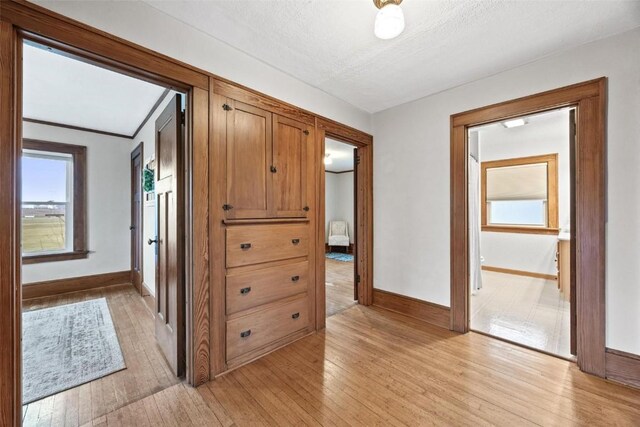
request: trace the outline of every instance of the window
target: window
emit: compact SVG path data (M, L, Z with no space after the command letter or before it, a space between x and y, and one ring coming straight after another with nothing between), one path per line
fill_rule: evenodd
M22 252L24 264L85 258L87 254L85 236L85 209L86 147L80 146L24 139L22 159Z
M501 160L482 163L482 231L522 232L535 233L554 233L558 231L557 154Z

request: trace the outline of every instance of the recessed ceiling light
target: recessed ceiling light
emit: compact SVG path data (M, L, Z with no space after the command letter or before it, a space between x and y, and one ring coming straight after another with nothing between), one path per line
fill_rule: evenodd
M515 119L502 122L503 126L506 128L512 128L522 126L526 124L527 124L526 120L522 118L518 118L520 119Z
M394 38L401 34L405 28L405 24L403 12L399 5L403 0L373 0L374 4L379 10L376 16L374 26L374 33L378 38L386 40Z

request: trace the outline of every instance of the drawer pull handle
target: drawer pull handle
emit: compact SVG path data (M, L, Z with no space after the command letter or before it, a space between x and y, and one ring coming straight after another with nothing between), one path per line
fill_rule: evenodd
M297 276L292 276L291 279L292 282L296 282L299 281L300 277L301 276L295 275Z
M241 245L240 243L240 248L243 249L250 249L252 247L251 243L242 243Z
M300 240L301 239L295 238L297 239L292 239L292 244L296 245L299 244Z
M298 312L291 315L292 319L298 319L300 315L300 313Z
M251 287L245 287L240 290L240 293L244 295L244 294L248 294L251 290Z
M250 330L243 331L240 333L240 337L243 338L249 337L251 334L251 330L249 329Z

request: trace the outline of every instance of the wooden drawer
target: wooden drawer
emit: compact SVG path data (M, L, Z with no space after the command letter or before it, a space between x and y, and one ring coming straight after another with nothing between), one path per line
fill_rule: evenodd
M227 321L226 326L227 354L227 360L231 360L248 352L267 345L277 340L307 327L309 323L308 300L306 296L239 318Z
M309 230L308 223L302 224L276 224L231 226L226 229L226 266L230 268L298 257L308 256Z
M308 262L304 261L243 273L226 275L226 313L230 314L271 302L306 291L308 283Z

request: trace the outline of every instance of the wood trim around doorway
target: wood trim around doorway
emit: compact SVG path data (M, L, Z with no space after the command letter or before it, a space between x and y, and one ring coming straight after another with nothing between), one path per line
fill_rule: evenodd
M373 154L373 136L328 119L318 118L316 122L315 166L317 187L316 214L317 245L316 254L316 329L320 330L326 326L326 304L325 281L326 277L325 248L326 235L325 224L325 170L323 162L326 136L355 146L361 162L357 168L357 175L358 188L356 192L356 249L357 275L361 278L358 284L358 303L364 305L371 305L373 301Z
M577 290L577 363L581 370L605 378L605 214L606 82L605 77L473 110L451 116L451 213L451 329L463 333L469 331L468 240L468 217L467 132L470 127L563 107L577 107L577 137L575 190L576 198L575 212L577 223L576 231L577 254L576 258Z

